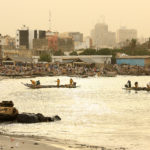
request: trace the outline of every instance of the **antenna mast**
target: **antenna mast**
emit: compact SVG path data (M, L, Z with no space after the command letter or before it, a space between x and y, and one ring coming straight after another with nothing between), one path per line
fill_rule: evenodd
M49 9L49 29L51 32L51 11Z

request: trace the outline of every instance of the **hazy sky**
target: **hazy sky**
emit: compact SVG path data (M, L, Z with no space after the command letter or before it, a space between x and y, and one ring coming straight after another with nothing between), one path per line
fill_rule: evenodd
M105 15L105 21L109 26L109 30L115 31L121 26L126 26L129 28L134 28L138 30L138 36L142 36L146 37L150 36L150 0L0 0L0 33L5 34L9 34L14 36L17 28L19 28L24 24L28 26L32 29L48 29L49 25L48 18L49 20L49 10L51 10L52 20L52 29L59 32L74 31L78 31L82 32L87 35L89 35L91 30L98 21L102 21Z

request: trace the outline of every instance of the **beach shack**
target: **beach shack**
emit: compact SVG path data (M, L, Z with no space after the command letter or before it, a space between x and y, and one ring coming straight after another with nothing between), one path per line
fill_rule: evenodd
M134 65L139 66L144 66L142 67L146 66L150 66L150 56L120 56L122 57L117 57L116 59L116 63L119 65L125 64L130 65L136 66Z
M77 59L73 64L74 66L78 66L79 67L80 66L93 67L95 66L95 62L90 58L79 58L81 59Z
M10 56L12 57L7 57L3 59L2 64L5 65L19 65L17 66L21 65L25 65L30 64L32 63L32 59L30 58L21 57L17 56L16 57Z
M11 58L7 57L2 60L2 65L15 65L15 63Z
M111 61L112 55L80 55L78 56L52 56L52 62L60 62L73 63L75 61L80 59L81 61L82 59L82 62L92 63L99 64L111 64Z

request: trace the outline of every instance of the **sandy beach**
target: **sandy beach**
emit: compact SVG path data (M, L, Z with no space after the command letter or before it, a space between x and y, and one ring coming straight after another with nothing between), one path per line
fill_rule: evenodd
M38 139L33 138L21 137L8 136L4 135L0 135L0 150L11 150L9 149L18 150L65 150L62 148L58 148L54 146L51 145L51 143L47 143L45 140L45 142Z

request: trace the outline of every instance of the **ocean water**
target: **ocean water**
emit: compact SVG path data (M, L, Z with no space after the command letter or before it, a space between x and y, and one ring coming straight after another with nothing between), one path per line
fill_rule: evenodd
M46 116L58 115L63 119L59 122L47 123L25 124L5 124L7 123L0 124L0 131L11 134L30 135L43 136L49 138L54 138L59 140L74 141L81 144L85 144L99 146L122 147L126 147L133 150L150 150L150 143L149 145L150 137L150 92L144 91L139 91L139 92L123 90L124 85L129 79L133 82L138 81L140 86L145 86L150 81L150 77L146 76L119 76L115 77L101 77L79 78L73 78L79 87L74 89L61 88L41 89L30 89L24 86L22 83L29 83L31 79L7 79L0 81L0 101L5 100L13 100L16 108L21 112L42 113ZM42 84L56 84L57 78L59 78L61 84L68 84L70 78L68 77L40 77L33 80L39 79Z

